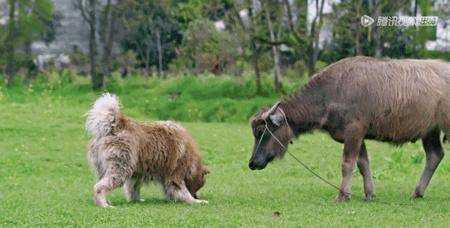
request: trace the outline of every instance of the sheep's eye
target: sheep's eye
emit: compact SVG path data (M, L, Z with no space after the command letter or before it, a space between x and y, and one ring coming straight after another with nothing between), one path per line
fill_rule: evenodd
M259 131L256 129L253 130L253 135L256 137L260 136L259 135Z
M259 138L263 135L264 131L264 127L261 126L257 128L255 132L255 136L258 138Z

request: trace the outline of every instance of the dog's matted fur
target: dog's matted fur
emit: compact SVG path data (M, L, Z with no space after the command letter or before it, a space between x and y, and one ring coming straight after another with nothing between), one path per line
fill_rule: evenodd
M92 108L87 114L86 127L91 136L88 148L88 159L96 172L97 182L94 187L95 203L102 207L109 207L110 203L107 199L107 194L114 189L123 186L128 200L133 201L140 200L140 188L143 183L154 181L158 182L162 185L165 195L172 200L190 203L207 203L207 201L198 199L200 188L205 184L205 176L209 171L203 166L197 145L187 131L178 123L171 121L142 122L130 119L121 114L119 100L117 96L109 94L105 94L94 103Z

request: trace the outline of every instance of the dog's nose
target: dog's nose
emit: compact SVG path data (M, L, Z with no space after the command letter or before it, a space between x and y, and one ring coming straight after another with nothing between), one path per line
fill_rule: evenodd
M195 199L199 199L200 198L200 194L198 190L196 193L195 192L193 196Z

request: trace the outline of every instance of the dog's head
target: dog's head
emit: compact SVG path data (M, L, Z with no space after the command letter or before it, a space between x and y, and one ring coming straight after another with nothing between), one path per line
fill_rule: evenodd
M194 198L198 199L200 196L200 191L199 191L204 185L206 181L206 175L210 173L210 171L205 167L200 167L195 171L191 177L186 180L186 185L189 191Z

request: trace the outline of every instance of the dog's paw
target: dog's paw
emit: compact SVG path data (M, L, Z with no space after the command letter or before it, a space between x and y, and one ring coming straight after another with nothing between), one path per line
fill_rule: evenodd
M106 201L96 200L95 204L100 207L103 208L113 208L113 206L108 202L110 201Z
M115 207L109 204L101 204L103 205L98 204L96 205L102 208L115 208Z
M111 205L105 202L100 202L96 201L95 203L98 207L105 208L109 207Z
M192 204L208 204L208 201L204 200L195 199L193 200L186 201L187 203Z
M145 202L145 199L128 199L127 201L130 203L134 203Z
M208 204L208 201L206 200L198 200L197 204Z

